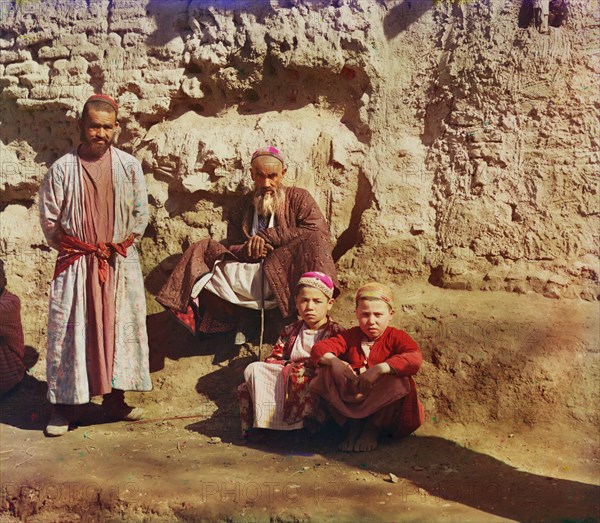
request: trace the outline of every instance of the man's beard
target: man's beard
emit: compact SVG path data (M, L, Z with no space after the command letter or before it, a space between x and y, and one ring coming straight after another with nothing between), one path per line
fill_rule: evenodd
M264 218L277 213L283 203L285 191L284 186L279 186L275 191L262 194L260 189L254 190L253 204L260 217Z
M80 134L80 139L85 145L88 152L94 154L98 156L102 156L115 142L116 138L116 132L110 140L104 140L103 144L98 143L94 140L88 140L83 131Z

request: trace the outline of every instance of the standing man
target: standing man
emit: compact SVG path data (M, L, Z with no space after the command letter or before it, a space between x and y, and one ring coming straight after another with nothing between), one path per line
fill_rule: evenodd
M144 284L136 246L146 227L148 219L146 186L140 163L135 158L112 145L119 126L117 119L118 104L107 95L93 95L85 102L79 123L81 143L78 148L57 160L48 171L40 189L40 219L42 228L49 245L59 251L50 292L47 362L48 399L53 405L53 412L46 430L47 435L59 436L67 432L73 414L70 406L88 403L91 397L102 395L105 412L113 419L134 420L142 418L142 409L129 407L124 400L124 390L149 391L152 387L149 371L149 352L146 328L146 310Z

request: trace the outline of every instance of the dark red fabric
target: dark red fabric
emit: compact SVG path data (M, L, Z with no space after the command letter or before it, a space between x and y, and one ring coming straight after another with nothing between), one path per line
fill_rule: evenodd
M425 410L422 404L417 397L417 391L415 383L413 379L409 377L411 387L411 391L404 397L391 403L380 409L369 417L375 426L386 431L388 435L400 438L410 435L421 426L425 421ZM330 406L330 412L332 416L339 424L343 425L347 418L339 413L336 413ZM315 380L319 379L318 375Z
M304 189L286 186L284 204L276 214L276 226L259 232L258 235L275 248L266 258L264 264L266 278L274 294L283 317L287 317L293 313L294 309L292 290L303 273L311 271L323 272L332 278L334 285L334 297L339 296L339 285L335 266L332 255L333 248L328 224L312 195ZM228 222L227 244L233 246L245 243L250 237L254 213L253 194L250 193L241 198L230 212Z
M265 276L274 294L283 318L289 317L294 311L292 291L299 278L304 272L313 271L323 272L331 277L335 285L334 296L339 295L339 286L333 261L329 227L318 206L308 191L292 187L286 188L284 205L276 216L276 227L268 228L258 234L275 248L264 260ZM230 249L211 239L204 239L189 247L156 297L157 301L167 308L186 313L194 283L203 275L211 270L216 260L225 257L246 261L240 246L250 238L254 210L251 193L239 199L229 214L227 240L224 242Z
M399 401L392 404L395 410L391 413L391 423L389 419L380 420L379 425L375 419L377 425L383 428L390 428L390 435L400 437L407 436L413 432L424 423L425 419L424 407L418 398L415 381L412 377L408 377L411 384L411 389L410 393Z
M157 295L156 300L168 309L173 309L181 313L187 313L193 287L198 279L211 270L216 260L226 257L233 259L238 259L221 244L211 239L203 239L188 248Z
M65 234L61 239L60 245L53 278L54 279L81 257L88 254L94 254L99 260L99 269L98 271L100 283L105 283L108 272L108 261L112 254L116 253L124 257L127 257L127 249L134 243L135 239L134 233L130 235L127 239L119 243L107 243L101 242L97 245L91 245L76 238Z
M192 306L188 306L187 311L184 313L177 311L179 310L170 309L175 316L177 320L185 326L192 334L196 334L196 321L194 311Z
M422 365L422 355L416 342L404 331L389 326L372 346L369 357L366 361L360 344L364 334L358 326L344 332L315 344L311 352L311 360L315 366L323 355L330 352L348 363L355 369L363 367L370 367L379 363L386 362L392 367L398 376L408 377L411 388L410 392L402 398L384 407L372 415L374 423L379 427L384 429L394 436L406 436L421 426L425 419L424 408L417 395L416 385L412 376L416 374Z
M86 102L99 101L101 101L107 103L113 107L116 114L118 111L118 107L119 109L117 102L111 97L107 95L103 94L94 94L89 97Z
M416 386L412 377L408 377L411 387L411 391L405 397L386 406L377 412L372 416L372 420L375 425L381 429L385 430L389 436L400 437L404 437L410 435L424 423L425 419L424 407L417 397Z
M285 387L285 394L283 420L291 425L309 416L323 424L327 419L327 413L320 405L319 398L315 395L310 393L309 386L315 374L315 369L308 358L301 359L294 362L290 360L294 345L304 323L301 319L282 329L270 355L266 357L265 362L271 364L281 364L284 377ZM246 436L248 431L253 425L253 403L248 390L247 383L238 386L238 398L240 405L240 415L242 426L242 433ZM325 331L322 335L328 337L343 331L343 327L328 318L326 325L322 327Z
M25 352L24 339L20 313L20 301L18 297L5 289L0 296L0 396L16 385L21 381L26 370L23 360Z
M416 374L422 365L422 354L416 342L404 331L389 326L372 346L370 352L369 357L366 361L360 344L364 334L359 327L354 327L334 337L319 342L314 345L311 352L311 359L314 365L318 365L320 358L325 354L330 352L347 362L356 370L366 366L367 368L386 361L399 376L410 376Z
M86 317L87 321L86 340L86 364L90 396L98 396L110 393L112 389L113 369L115 346L116 302L115 298L114 259L108 261L96 256L87 256L86 295ZM99 158L90 161L80 156L81 170L81 179L83 187L83 203L82 230L78 238L90 245L99 245L111 242L114 237L115 201L112 167L112 154L110 148ZM101 279L96 275L102 271Z

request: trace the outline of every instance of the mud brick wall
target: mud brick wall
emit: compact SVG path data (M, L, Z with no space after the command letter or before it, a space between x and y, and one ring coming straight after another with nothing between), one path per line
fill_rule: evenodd
M268 142L281 148L289 161L287 182L311 190L331 224L341 281L349 289L370 278L397 283L416 277L449 289L496 290L539 293L549 298L598 299L598 91L598 10L589 1L571 0L568 20L545 35L518 25L522 4L498 0L456 2L343 0L335 1L171 1L143 0L20 2L0 1L0 73L1 105L0 158L0 255L5 259L11 289L28 302L26 317L33 330L43 336L49 283L55 255L47 248L38 223L38 187L49 164L78 144L76 121L83 102L93 92L104 92L119 100L122 129L117 144L144 162L152 218L142 243L141 253L151 312L160 310L152 298L187 245L207 235L222 239L224 210L250 185L247 162L252 150Z

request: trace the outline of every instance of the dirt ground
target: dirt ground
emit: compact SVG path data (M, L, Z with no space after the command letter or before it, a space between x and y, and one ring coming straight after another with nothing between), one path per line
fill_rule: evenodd
M166 313L153 314L148 319L154 387L152 393L128 393L128 401L147 408L147 418L135 423L104 421L95 402L81 409L79 425L62 438L48 439L42 433L48 417L42 354L21 385L0 401L1 480L0 521L446 521L450 522L519 521L591 522L600 520L600 484L598 418L598 304L499 292L447 291L420 282L395 288L398 312L393 324L404 327L421 345L426 362L416 380L427 411L427 421L414 435L398 441L383 435L379 449L369 453L342 453L336 447L344 432L331 424L314 437L303 432L265 434L266 442L246 442L240 435L235 389L258 347L246 346L238 356L227 360L226 338L198 342L172 322ZM344 324L352 324L352 295L346 292L335 305L333 317Z

